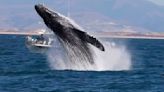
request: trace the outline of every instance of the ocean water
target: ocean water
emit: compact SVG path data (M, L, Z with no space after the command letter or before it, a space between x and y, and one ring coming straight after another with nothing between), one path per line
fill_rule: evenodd
M131 55L131 69L127 70L113 71L112 70L108 71L85 71L63 70L55 70L51 68L47 59L47 55L40 53L33 53L26 47L24 42L25 38L21 36L6 35L0 36L0 92L163 92L164 90L164 40L146 40L124 39L118 39L114 41L123 42ZM105 40L110 40L109 38Z

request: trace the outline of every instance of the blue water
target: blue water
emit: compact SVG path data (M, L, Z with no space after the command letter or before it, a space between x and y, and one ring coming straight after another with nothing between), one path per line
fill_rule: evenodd
M98 72L94 71L66 71L52 70L49 66L46 55L37 53L31 53L25 45L24 41L25 41L23 36L5 35L7 36L0 36L0 92L163 92L164 90L164 40L123 40L126 44L132 58L132 69L128 71L104 71Z

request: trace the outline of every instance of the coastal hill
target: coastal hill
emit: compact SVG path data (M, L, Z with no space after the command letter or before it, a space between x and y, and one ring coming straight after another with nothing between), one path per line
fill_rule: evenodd
M144 32L153 31L158 32L162 32L164 29L164 6L160 6L153 3L147 0L71 0L69 10L68 7L68 2L66 2L66 0L45 1L41 0L40 2L61 13L66 15L68 11L69 11L71 15L70 17L74 19L81 25L86 29L93 31L118 31L122 30L127 29ZM22 30L26 29L26 30L30 29L30 30L34 28L35 29L41 27L46 27L41 23L37 22L42 21L38 15L36 13L34 9L34 5L39 2L34 0L28 0L26 1L19 1L19 5L13 1L12 0L10 4L5 2L6 1L1 1L0 6L1 4L0 12L1 10L0 19L0 28L12 28Z
M74 9L74 11L78 12L79 9L81 13L82 12L92 12L96 13L100 15L101 13L101 16L96 18L101 18L102 15L109 18L110 20L115 22L118 24L131 26L133 27L142 29L152 31L156 31L160 32L164 30L164 25L163 27L164 21L164 6L159 6L147 0L101 0L101 2L98 0L94 0L94 1L93 5L92 2L88 0L78 0L77 4L74 4L71 9ZM81 4L85 6L78 6L76 5L80 5ZM74 0L75 2L77 1L75 0ZM86 6L85 7L85 8L82 7ZM79 8L74 8L77 7ZM91 17L91 14L90 15ZM94 14L93 15L94 17Z

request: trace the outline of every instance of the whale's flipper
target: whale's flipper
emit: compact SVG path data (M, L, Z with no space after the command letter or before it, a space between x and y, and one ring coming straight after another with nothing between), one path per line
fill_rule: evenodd
M105 49L103 45L95 38L94 37L89 35L85 32L81 31L77 29L72 29L75 30L76 34L83 40L91 44L96 47L102 51L105 51Z
M91 44L95 46L102 51L105 51L105 49L103 45L95 38L91 36L90 37L87 33L86 35L86 41Z

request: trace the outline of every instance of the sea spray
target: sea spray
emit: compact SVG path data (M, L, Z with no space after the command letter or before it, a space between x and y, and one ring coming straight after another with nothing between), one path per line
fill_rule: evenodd
M97 71L114 71L129 70L131 69L131 58L130 54L127 49L125 45L120 44L116 44L116 42L103 42L103 43L105 47L106 51L104 52L99 51L97 48L93 47L92 48L94 49L95 53L95 62L97 67L98 68L94 70Z
M68 44L68 46L63 46L63 44L58 41L57 41L53 44L53 48L51 48L48 52L48 60L51 68L57 70L70 70L87 71L115 71L130 70L131 68L131 57L125 45L120 45L113 41L114 42L102 41L102 42L105 47L105 52L101 51L95 47L91 45L90 46L94 59L94 64L87 62L78 58L77 55L71 54L68 55L67 53L73 53L72 50L68 50L71 49ZM73 58L74 61L70 60L70 58ZM78 54L80 54L79 52Z
M90 68L87 68L91 65L92 65L90 61L87 59L91 59L86 56L88 53L86 54L86 52L81 51L81 49L85 49L85 47L79 49L79 47L74 46L68 43L61 40L56 40L52 48L49 50L48 54L48 58L50 62L49 62L52 69L63 70L85 70ZM93 54L91 53L89 53L89 54Z

